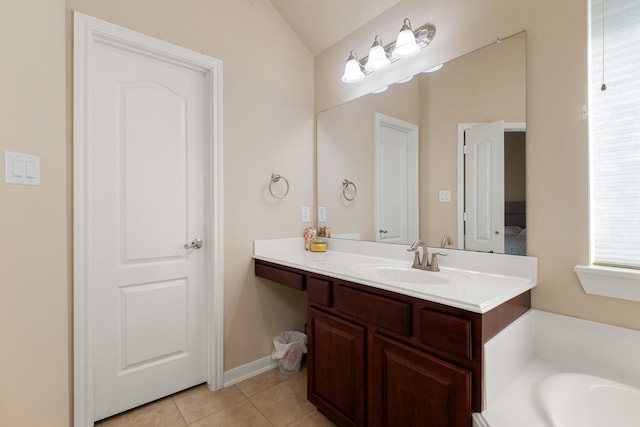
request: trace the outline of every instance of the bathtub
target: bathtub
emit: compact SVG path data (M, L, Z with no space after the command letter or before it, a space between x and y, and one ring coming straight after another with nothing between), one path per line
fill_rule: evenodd
M485 345L485 369L484 406L482 413L473 414L473 427L570 427L613 426L617 427L640 426L640 331L632 330L535 310L531 311Z
M595 376L577 373L558 373L544 378L535 386L535 393L533 397L547 422L554 427L570 427L574 426L589 427L614 426L619 427L637 427L640 423L640 390L618 382Z

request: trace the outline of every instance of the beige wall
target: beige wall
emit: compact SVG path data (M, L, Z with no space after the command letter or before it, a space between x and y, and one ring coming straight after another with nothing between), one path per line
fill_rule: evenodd
M640 329L639 303L587 295L583 291L573 270L574 265L589 263L588 214L588 122L581 117L582 106L587 103L587 2L583 0L544 0L540 1L490 0L482 2L448 1L426 2L417 0L406 0L316 57L316 112L344 102L401 77L429 67L521 30L527 30L527 148L528 252L539 260L539 283L533 294L533 303L536 308L636 329ZM407 15L417 27L428 21L437 25L437 34L433 43L410 61L404 61L371 76L362 84L350 85L342 84L339 79L349 50L354 48L363 57L375 33L390 41Z
M0 184L0 290L0 426L69 426L70 378L68 266L67 223L69 212L67 208L67 161L65 141L65 103L64 0L0 1L0 55L2 62L0 69L0 154L2 158L2 180ZM32 187L4 184L4 150L40 155L41 164L41 185Z

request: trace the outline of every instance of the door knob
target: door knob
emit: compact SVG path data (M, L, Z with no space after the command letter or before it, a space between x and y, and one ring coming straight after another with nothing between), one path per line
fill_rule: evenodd
M185 249L191 249L191 248L195 249L199 249L202 247L203 243L203 242L201 239L197 238L191 242L191 246L186 244L182 247Z

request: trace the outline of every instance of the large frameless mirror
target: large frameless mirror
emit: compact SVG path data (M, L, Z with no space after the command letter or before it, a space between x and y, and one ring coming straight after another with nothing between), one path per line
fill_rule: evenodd
M450 61L439 70L414 76L411 80L393 85L381 93L372 93L320 113L317 118L317 206L325 211L325 220L317 225L331 227L332 237L407 244L420 237L430 246L442 246L468 250L526 255L526 162L525 155L526 133L526 33L522 32Z

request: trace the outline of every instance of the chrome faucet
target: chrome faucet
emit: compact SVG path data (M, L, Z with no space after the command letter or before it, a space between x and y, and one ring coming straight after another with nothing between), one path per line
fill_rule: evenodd
M416 239L406 251L415 252L414 259L412 266L413 268L431 271L440 271L439 268L437 255L446 256L446 254L439 253L435 252L431 254L431 258L429 260L429 255L427 247L421 239ZM420 247L422 247L422 258L420 255Z
M441 248L446 248L447 245L451 245L453 244L453 240L448 236L444 236L441 242Z

